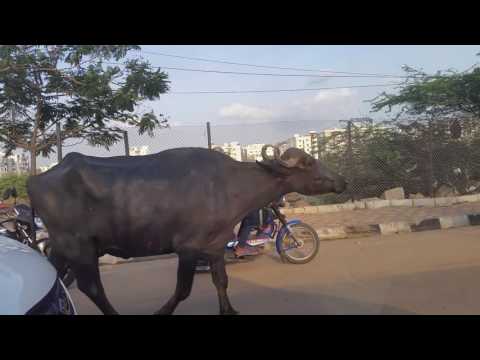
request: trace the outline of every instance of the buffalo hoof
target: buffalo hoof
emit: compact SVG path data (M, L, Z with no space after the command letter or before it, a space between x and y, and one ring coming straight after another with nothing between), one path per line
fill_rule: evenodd
M166 309L161 309L157 311L152 315L164 315L162 316L168 315L172 315L173 312Z
M233 309L229 309L219 313L221 314L219 315L239 315L239 312L235 310L232 308Z

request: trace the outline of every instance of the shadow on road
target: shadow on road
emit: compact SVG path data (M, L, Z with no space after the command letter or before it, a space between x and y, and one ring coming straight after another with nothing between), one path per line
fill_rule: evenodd
M271 288L248 281L231 278L231 285L229 289L230 299L234 307L243 315L342 315L346 314L353 315L379 315L383 314L396 315L414 315L415 313L388 305L365 302L357 299L349 298L314 290L308 292L300 290ZM208 294L204 293L192 292L192 296L179 306L176 314L218 314L218 306L214 290Z

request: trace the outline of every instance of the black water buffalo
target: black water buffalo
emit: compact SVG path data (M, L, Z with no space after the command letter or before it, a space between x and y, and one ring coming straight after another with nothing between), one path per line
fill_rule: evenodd
M294 148L288 149L280 156L278 148L274 147L274 156L267 156L267 145L262 152L264 160L255 163L239 162L219 152L201 148L176 148L145 156L99 158L70 152L59 165L44 173L30 178L28 182L28 192L33 207L44 222L49 232L52 248L52 262L59 271L68 264L76 274L78 288L90 298L104 314L117 314L105 294L99 275L98 258L105 254L128 258L173 253L178 255L177 285L174 295L156 314L172 314L179 302L188 297L192 287L196 262L200 256L210 261L213 282L217 289L221 314L236 314L227 296L228 277L225 270L224 253L227 242L231 240L234 227L245 215L254 209L264 206L286 193L295 192L309 195L344 191L346 184L344 178L327 169L323 164L301 150Z

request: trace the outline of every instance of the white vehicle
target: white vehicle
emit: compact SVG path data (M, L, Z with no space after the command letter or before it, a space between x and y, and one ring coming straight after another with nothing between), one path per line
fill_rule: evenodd
M67 289L58 277L55 269L44 256L27 246L15 240L0 235L0 315L76 315L76 310Z

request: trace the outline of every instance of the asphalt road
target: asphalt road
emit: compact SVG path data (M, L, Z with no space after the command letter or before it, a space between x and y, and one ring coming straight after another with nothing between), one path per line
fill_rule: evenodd
M232 304L242 314L464 314L480 314L480 227L466 227L457 229L323 242L317 258L311 263L304 265L282 264L277 257L267 254L249 262L227 265L230 280L229 293ZM102 278L107 294L113 305L121 314L151 314L160 308L169 298L175 287L177 258L171 258L145 262L138 262L102 267ZM191 296L179 305L175 314L218 314L217 296L209 274L197 274ZM71 292L80 314L100 314L91 301L74 287Z

